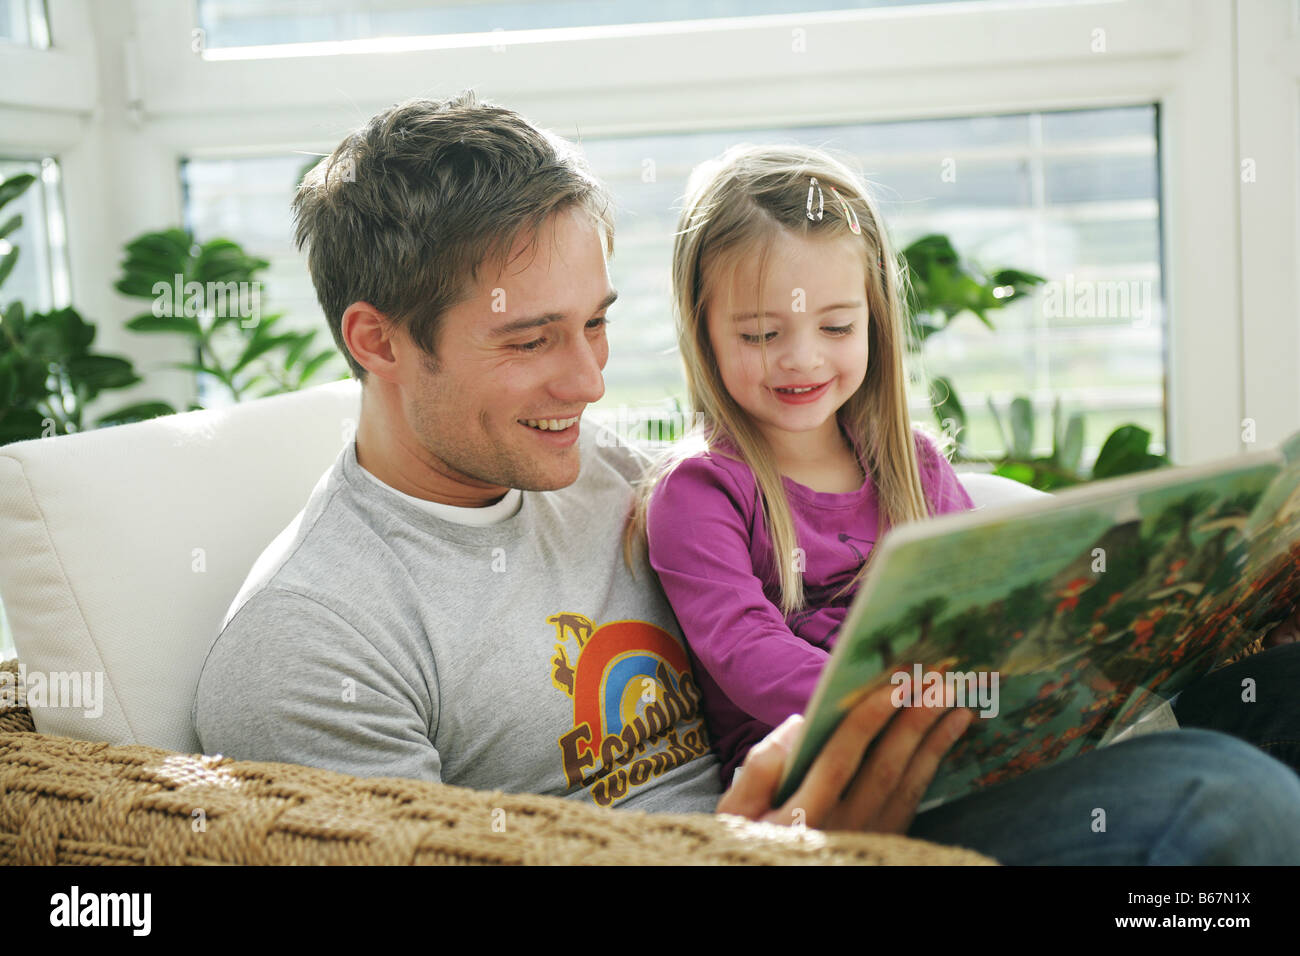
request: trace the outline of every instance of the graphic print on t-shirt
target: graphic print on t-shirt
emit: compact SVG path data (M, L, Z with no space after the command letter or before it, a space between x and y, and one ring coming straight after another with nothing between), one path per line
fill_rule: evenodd
M637 787L710 751L700 706L701 698L683 645L669 633L647 621L625 620L597 625L579 613L559 613L546 620L556 628L557 643L550 664L552 685L573 700L573 728L557 738L568 786L586 788L595 804L609 808L625 798Z

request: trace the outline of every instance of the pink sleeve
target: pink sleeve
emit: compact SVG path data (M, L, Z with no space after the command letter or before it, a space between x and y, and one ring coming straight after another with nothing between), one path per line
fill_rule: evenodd
M701 457L685 461L655 488L648 510L647 529L649 557L694 655L729 699L741 710L768 725L777 726L792 713L804 713L829 655L791 632L780 610L767 599L751 558L747 498L722 467Z
M950 463L930 438L920 431L914 431L917 444L918 463L923 486L936 514L973 510L975 506Z

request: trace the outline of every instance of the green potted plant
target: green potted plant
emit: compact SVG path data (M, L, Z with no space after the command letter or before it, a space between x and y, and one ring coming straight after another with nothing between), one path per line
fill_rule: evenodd
M83 419L84 408L102 392L128 387L141 381L128 358L91 351L96 329L71 308L28 314L20 301L6 302L0 310L0 444L83 431L86 425ZM145 402L132 405L95 419L96 427L136 420L171 411L164 403ZM36 180L31 174L20 174L0 182L0 209L20 196ZM14 245L0 257L0 287L6 281L18 260L20 249ZM5 240L22 225L22 214L14 214L0 226L0 240Z
M1007 429L991 398L987 402L1005 449L992 471L1045 491L1171 464L1167 458L1150 452L1150 431L1132 423L1117 427L1105 440L1089 475L1079 469L1084 439L1084 417L1075 413L1062 423L1059 397L1054 404L1052 425L1053 449L1049 456L1033 456L1034 421L1033 406L1028 397L1018 396L1010 404ZM945 235L926 235L903 249L909 280L909 309L914 327L909 334L909 349L919 353L931 336L946 329L959 314L971 312L991 330L995 328L988 314L1032 293L1045 279L1014 268L987 273L960 257ZM954 439L956 461L974 461L961 438L967 423L966 413L951 379L937 375L930 383L931 404L940 426Z
M177 334L189 339L196 360L172 365L210 377L227 390L234 401L263 397L304 388L338 353L332 346L314 351L312 345L320 330L276 332L283 313L262 314L263 284L258 275L270 265L266 260L248 255L237 243L219 238L200 244L186 230L175 229L145 234L128 243L116 289L126 296L150 300L150 309L129 320L125 326L135 332Z

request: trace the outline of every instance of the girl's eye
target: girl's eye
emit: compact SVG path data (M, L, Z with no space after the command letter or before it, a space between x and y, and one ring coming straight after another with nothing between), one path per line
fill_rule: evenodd
M776 334L773 330L762 335L763 336L742 333L740 336L744 342L751 344L759 344L761 340L766 341L771 339Z
M836 327L824 327L824 330L834 335L846 335L852 332L854 325L850 323L849 325Z

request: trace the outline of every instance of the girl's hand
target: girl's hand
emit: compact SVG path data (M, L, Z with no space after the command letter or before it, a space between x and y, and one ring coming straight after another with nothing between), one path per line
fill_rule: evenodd
M794 714L750 751L731 786L718 803L716 812L736 814L752 820L788 825L803 824L817 829L904 833L910 827L920 800L932 780L941 759L975 717L969 710L932 707L895 708L891 700L895 687L886 685L867 697L849 713L821 751L797 791L781 808L770 808L787 757L799 735L804 717ZM884 731L869 760L861 762L868 747Z

